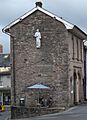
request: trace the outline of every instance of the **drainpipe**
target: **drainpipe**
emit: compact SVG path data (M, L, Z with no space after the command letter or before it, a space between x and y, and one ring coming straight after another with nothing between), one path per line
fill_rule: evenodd
M87 67L86 66L86 50L84 46L84 75L85 73L84 80L84 84L83 82L84 88L84 100L87 100L86 91L87 93L86 88L86 78L87 80L86 76L87 78L86 71Z
M2 94L2 106L3 104L3 99L4 101L3 96L3 91Z
M15 98L16 98L16 92L15 92L15 69L14 69L15 68L15 63L14 60L15 60L15 53L14 53L14 38L16 37L7 32L4 29L2 29L2 32L8 35L13 38L13 45L12 48L13 48L13 60L12 63L14 63L12 64L13 65L13 86L12 87L13 87L13 92L14 93L13 96L12 96L13 98L12 98L12 104L15 105L16 102L16 99ZM14 96L14 97L13 96Z

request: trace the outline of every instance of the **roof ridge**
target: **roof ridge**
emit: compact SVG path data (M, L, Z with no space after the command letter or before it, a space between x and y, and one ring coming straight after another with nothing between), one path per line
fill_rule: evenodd
M35 7L21 16L19 17L15 20L8 24L7 26L3 28L3 31L5 31L11 27L19 22L25 18L30 15L37 10L38 10L52 17L54 17L65 25L66 29L71 29L75 26L73 24L65 20L60 17L59 17L56 15L43 8L36 6L38 7Z

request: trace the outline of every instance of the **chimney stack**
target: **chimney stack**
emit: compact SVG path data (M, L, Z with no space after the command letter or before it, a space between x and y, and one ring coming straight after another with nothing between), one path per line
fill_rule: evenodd
M0 54L4 53L3 52L3 45L0 44Z
M42 9L42 0L37 0L36 4L35 2L36 6L37 7L41 7Z

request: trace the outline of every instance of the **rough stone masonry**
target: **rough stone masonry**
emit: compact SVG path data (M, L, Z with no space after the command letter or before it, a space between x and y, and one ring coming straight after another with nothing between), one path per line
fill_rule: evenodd
M23 92L24 89L28 86L38 83L44 84L49 86L51 90L50 95L52 96L53 100L53 106L67 106L68 102L68 48L67 35L67 31L65 27L62 23L58 21L54 18L52 18L49 16L37 10L37 11L32 14L14 26L12 26L10 30L11 34L15 36L14 38L11 38L11 56L14 62L13 67L12 78L12 92L13 98L15 94L16 101L16 103L18 106L20 97L22 97L26 94L26 103L24 104L28 105L31 104L30 101L32 101L30 97L29 95L28 97L28 91L27 93ZM35 39L34 34L37 29L39 29L41 33L42 36L41 41L41 48L39 49L37 49L35 43Z

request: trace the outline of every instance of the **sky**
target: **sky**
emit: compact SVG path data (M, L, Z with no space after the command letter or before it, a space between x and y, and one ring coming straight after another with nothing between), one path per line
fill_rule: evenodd
M44 8L53 13L74 24L81 28L81 29L87 33L87 12L86 14L87 10L87 0L43 0L43 8ZM6 34L2 33L2 28L3 28L11 22L13 21L25 13L29 11L36 6L35 5L36 0L0 0L0 44L2 44L4 48L4 53L9 53L10 51L10 40L8 36Z

